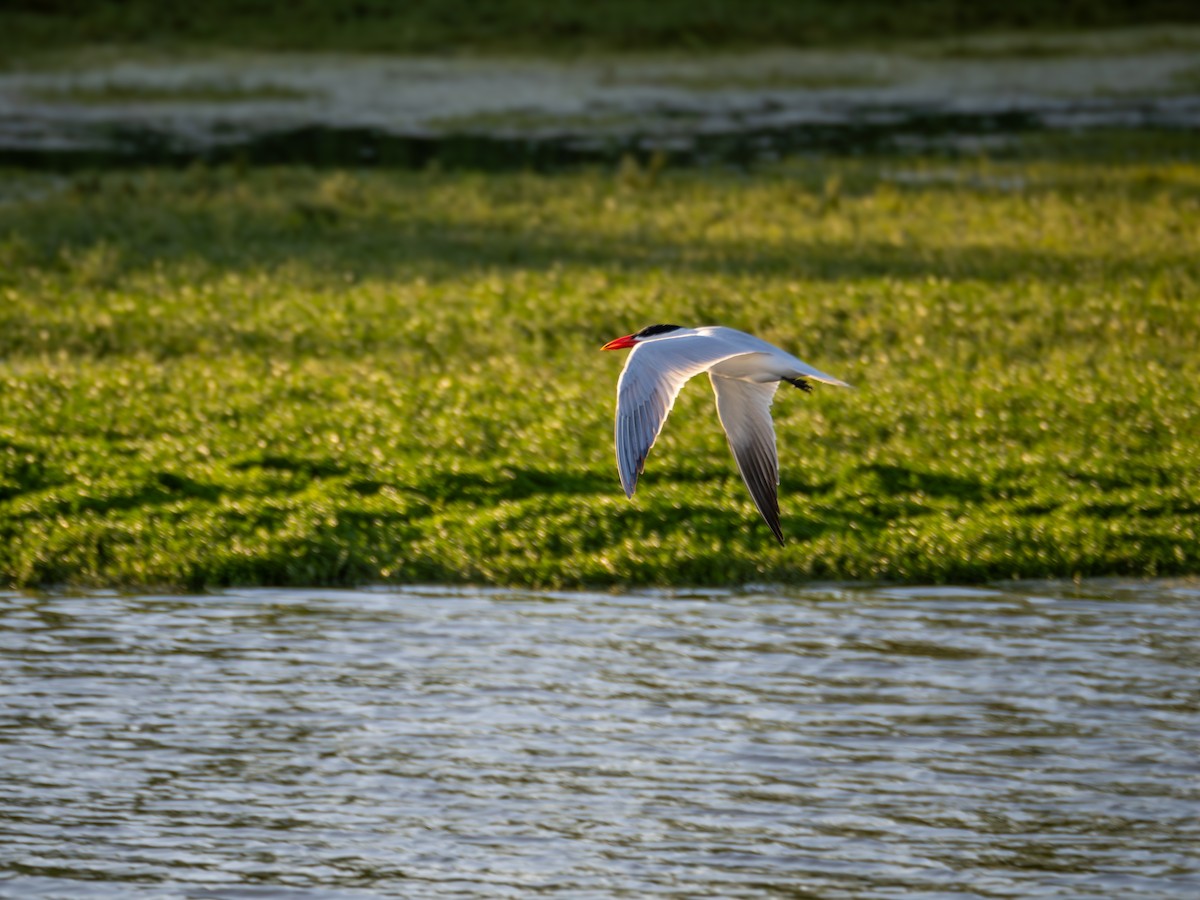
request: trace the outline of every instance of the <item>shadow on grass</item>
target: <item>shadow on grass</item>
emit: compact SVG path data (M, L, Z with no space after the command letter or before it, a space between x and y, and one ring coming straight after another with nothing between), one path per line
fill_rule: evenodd
M510 465L500 465L490 472L438 472L431 478L394 486L427 500L434 500L448 503L486 501L517 501L540 495L590 495L603 494L616 486L615 475L611 478L590 472L515 467Z
M256 469L271 470L296 473L311 478L322 478L346 474L349 471L345 465L328 458L295 457L278 454L266 454L230 463L230 469L237 471Z
M295 266L344 289L347 271L360 279L461 279L465 272L543 271L563 266L597 268L633 273L667 270L696 275L750 273L832 281L886 277L917 280L948 277L997 283L1036 276L1044 281L1070 281L1086 266L1096 266L1093 254L975 244L947 247L863 238L782 241L770 246L758 240L715 239L698 235L680 239L649 235L599 236L586 230L564 230L544 226L446 222L377 216L357 220L353 227L323 226L282 229L278 217L241 210L233 230L216 239L223 226L194 211L179 212L190 219L186 233L155 233L154 225L123 220L122 211L114 209L107 224L50 215L41 223L9 222L31 249L25 262L51 269L66 269L97 251L108 255L105 278L114 283L163 265L194 264L199 258L220 271L260 273ZM1190 266L1194 260L1182 254L1149 259L1134 255L1104 260L1105 269L1116 278L1149 278L1172 266ZM173 232L178 224L173 220L162 226Z
M0 309L0 354L15 355L43 348L90 356L141 353L161 358L220 349L224 352L354 355L413 347L424 354L433 351L403 324L412 299L361 300L344 325L329 329L322 310L342 310L348 282L423 283L562 271L563 267L661 279L664 273L681 279L767 277L843 283L887 278L921 283L935 278L1000 284L1035 279L1050 286L1096 277L1095 253L968 244L964 246L906 245L876 239L794 240L767 245L751 239L594 234L585 227L568 230L552 226L448 222L435 218L375 215L340 224L281 228L278 217L241 207L233 222L200 208L138 222L138 215L107 204L76 217L70 207L50 209L41 219L17 219L0 209L0 262L4 262L3 232L20 235L6 254L13 270L57 272L67 279L68 289L46 303ZM175 266L196 274L178 277L217 282L223 274L270 277L284 283L299 281L316 294L313 308L297 308L286 315L239 293L207 293L198 304L135 292L132 306L116 315L107 310L107 293L138 279L159 280ZM1105 278L1152 283L1166 271L1189 271L1195 262L1183 254L1108 256L1101 261ZM450 315L438 320L450 338L473 335L468 298L441 297ZM563 316L519 314L524 334L559 341ZM74 301L72 281L85 287L96 312L92 319L49 311ZM513 300L523 311L531 300L519 297Z
M614 230L601 209L577 205L578 228L532 221L513 212L557 201L552 175L528 184L513 175L482 189L477 175L401 176L394 181L369 181L341 171L320 175L302 169L268 170L274 177L224 169L181 172L155 169L78 175L67 190L27 210L0 207L0 233L19 235L25 263L49 268L77 266L99 247L106 255L103 275L117 281L156 266L203 261L220 270L260 272L293 265L341 285L347 270L366 278L458 278L470 271L544 270L558 266L598 267L634 272L666 268L699 275L724 272L782 273L812 279L950 277L998 282L1035 275L1048 280L1069 280L1095 258L1060 250L996 247L987 240L950 247L854 234L850 237L764 241L714 235L697 223L684 234L631 222L623 231ZM1186 256L1148 260L1132 254L1105 262L1115 276L1146 277L1169 265L1190 263ZM905 192L954 192L968 200L982 192L951 183L901 187L888 182L904 203ZM793 183L806 188L817 219L829 214L822 184L807 184L802 171ZM466 195L478 208L465 212L439 194L458 183L470 185ZM621 193L620 180L585 182L598 203ZM877 174L848 176L863 183L841 187L847 198L878 188ZM653 208L659 188L646 185L623 200ZM1065 189L1061 182L1024 185L1022 196ZM1160 152L1163 160L1175 160L1171 145ZM1086 180L1074 189L1091 190Z
M871 474L878 479L883 492L888 496L921 493L936 497L951 497L970 503L983 502L987 496L983 482L978 479L966 478L945 473L927 472L902 466L885 464L870 464L860 467L860 471Z

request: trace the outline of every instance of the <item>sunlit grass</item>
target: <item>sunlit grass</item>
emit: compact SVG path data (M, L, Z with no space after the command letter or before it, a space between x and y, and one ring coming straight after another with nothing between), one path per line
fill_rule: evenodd
M137 585L463 581L503 584L727 583L825 578L927 580L1196 572L1200 558L1200 372L1195 335L1200 332L1200 166L1183 141L1114 141L1106 152L1094 137L1084 145L1035 147L1017 161L793 161L756 173L663 171L641 178L599 170L554 175L207 169L81 174L58 180L10 170L0 213L0 580L11 585L66 583ZM736 474L702 378L684 390L632 503L622 496L613 464L611 420L621 354L598 353L600 343L654 321L730 324L759 334L857 386L857 391L781 392L775 406L786 548L777 548Z

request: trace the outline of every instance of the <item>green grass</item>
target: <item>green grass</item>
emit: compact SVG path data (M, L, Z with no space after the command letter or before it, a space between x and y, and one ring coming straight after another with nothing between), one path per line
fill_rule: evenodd
M352 3L323 0L206 0L184 6L143 0L6 0L0 15L0 60L109 44L167 48L189 47L437 53L472 51L569 55L584 51L704 50L769 45L815 46L871 43L959 36L978 32L1067 30L1200 21L1200 7L1189 0L1099 0L975 2L860 0L850 3L827 0L693 0L608 0L602 3L564 3L547 0L502 0L483 4L466 0L358 0Z
M103 584L120 586L464 581L512 585L715 584L821 578L974 581L1005 577L1186 573L1200 570L1200 161L1187 137L1039 142L1015 160L797 160L752 173L634 170L495 175L443 172L188 169L52 176L8 170L0 197L0 582L10 585ZM611 415L622 355L597 352L602 342L651 322L726 323L765 336L858 388L781 392L776 403L786 547L779 549L757 515L729 457L703 378L684 389L632 503L622 496L613 463Z

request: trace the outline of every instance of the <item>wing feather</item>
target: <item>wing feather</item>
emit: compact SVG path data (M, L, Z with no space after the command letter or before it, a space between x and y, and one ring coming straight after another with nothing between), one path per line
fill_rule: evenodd
M637 344L630 352L618 382L615 433L616 458L622 486L628 497L632 497L649 452L661 430L679 392L687 381L717 363L746 352L719 337L692 333L675 338L658 339Z
M739 471L759 512L779 542L783 544L778 497L779 472L773 424L770 409L779 382L756 383L709 373L716 398L717 411Z

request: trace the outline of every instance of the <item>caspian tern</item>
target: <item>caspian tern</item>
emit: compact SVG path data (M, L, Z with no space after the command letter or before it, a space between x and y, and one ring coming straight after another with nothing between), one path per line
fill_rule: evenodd
M710 326L691 328L658 323L603 345L602 350L632 349L618 380L615 431L616 458L620 479L627 497L632 497L650 451L682 386L695 375L708 371L715 395L718 414L739 470L757 508L781 545L784 541L780 523L777 489L779 479L774 429L770 409L778 384L785 381L807 392L812 390L809 380L842 387L850 385L811 366L796 357L750 334L726 327Z

